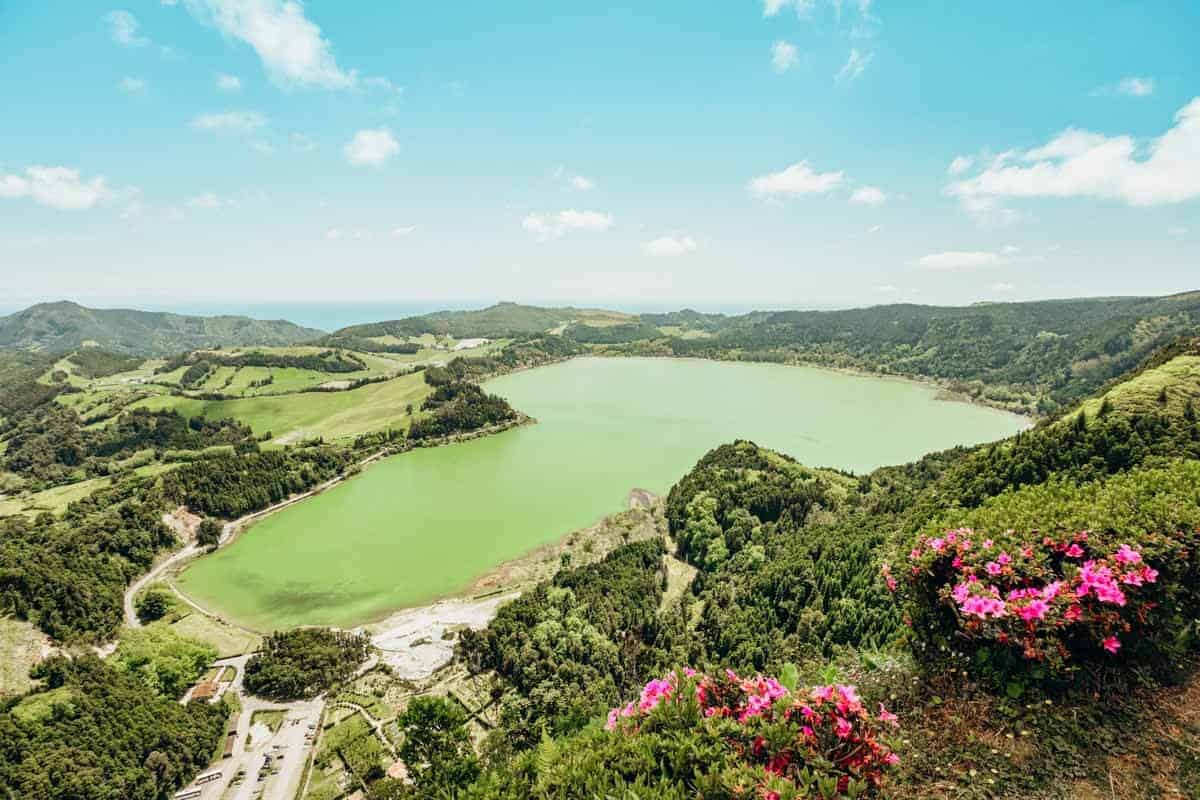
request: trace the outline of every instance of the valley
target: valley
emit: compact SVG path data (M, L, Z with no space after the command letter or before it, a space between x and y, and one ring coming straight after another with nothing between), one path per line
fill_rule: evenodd
M493 752L489 774L509 781L539 746L529 732L564 725L562 748L589 747L587 721L653 670L683 663L725 663L756 670L798 669L807 681L835 667L879 696L863 665L904 652L897 609L877 580L913 533L968 525L1000 536L1004 529L1149 532L1200 525L1192 496L1200 447L1200 373L1195 342L1160 322L1156 339L1126 339L1128 351L1096 360L1086 330L1072 345L1071 378L1047 359L1017 383L996 382L977 349L928 373L895 358L894 343L837 355L791 328L791 345L748 348L766 329L758 316L736 323L683 314L661 317L506 305L346 329L305 344L224 346L162 357L112 354L93 348L53 355L7 351L5 372L0 554L12 577L0 587L15 616L3 621L13 654L2 675L17 717L37 726L63 698L132 671L161 700L225 663L239 666L204 712L207 725L225 713L236 756L200 797L276 796L320 800L432 783L410 771L430 715L444 716L463 756ZM320 692L265 700L241 676L277 632L362 631L370 656ZM929 749L943 746L931 718L891 689ZM70 693L48 686L42 671L64 654L77 671ZM267 734L243 715L256 709L284 726ZM980 308L979 318L1023 317L1035 310ZM1191 295L1137 304L1189 310ZM50 540L56 560L36 562ZM882 308L882 320L909 311Z

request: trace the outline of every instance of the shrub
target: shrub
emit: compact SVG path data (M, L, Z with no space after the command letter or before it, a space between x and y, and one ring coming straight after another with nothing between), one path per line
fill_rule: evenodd
M695 751L714 753L716 763L693 765L694 779L704 797L741 797L737 787L754 786L753 796L775 800L797 797L868 796L882 784L884 772L900 759L880 738L883 725L898 727L898 719L881 705L876 715L865 707L853 686L839 685L818 686L805 693L795 693L771 677L742 678L728 669L723 675L702 675L687 669L684 680L673 673L666 678L647 682L638 701L610 711L606 728L625 736L659 735L670 737L696 735Z
M1034 679L1063 680L1086 664L1116 665L1170 658L1200 610L1200 532L1134 534L1125 542L1118 534L1083 531L1052 536L1007 532L989 537L964 528L918 538L908 558L907 597L918 656L941 658L947 649L970 655L978 672L986 677L1005 679L1023 674ZM883 575L890 588L900 588L886 564Z

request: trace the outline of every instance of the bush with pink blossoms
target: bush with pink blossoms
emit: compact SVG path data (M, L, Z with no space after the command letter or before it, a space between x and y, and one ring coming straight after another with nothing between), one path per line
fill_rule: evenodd
M1154 657L1177 646L1200 609L1199 565L1200 535L1186 532L1168 536L1143 534L1126 541L1085 531L1053 535L988 535L964 528L918 537L907 557L906 581L897 581L898 567L884 566L883 581L908 599L907 612L919 654L939 658L948 650L968 652L980 667L1006 675L1025 670L1035 677L1062 678L1086 663L1115 664Z
M771 677L744 678L731 671L715 675L699 674L687 669L682 677L674 673L646 684L638 699L610 711L606 729L622 736L661 735L664 730L678 730L681 726L706 740L719 742L728 763L707 774L708 797L742 797L769 800L788 800L799 797L871 797L882 784L885 772L900 759L881 737L899 728L898 719L881 705L874 712L866 706L853 686L834 684L793 692Z

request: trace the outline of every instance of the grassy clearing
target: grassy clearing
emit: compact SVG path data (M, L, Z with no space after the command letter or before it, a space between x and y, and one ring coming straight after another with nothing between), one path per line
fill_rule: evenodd
M55 704L70 703L73 696L73 690L65 686L43 692L39 692L25 697L10 710L13 716L26 721L35 721L46 718L50 715Z
M1181 413L1189 399L1200 413L1200 356L1181 355L1156 368L1149 370L1115 387L1100 398L1089 399L1082 406L1083 413L1095 417L1106 397L1114 408L1139 413L1146 413L1163 409L1162 396L1166 393L1166 409L1176 414Z
M30 623L9 617L0 617L0 651L3 655L0 659L0 698L21 694L29 690L35 684L29 676L29 671L40 658L44 649L49 643L49 639Z
M254 712L251 719L251 726L262 724L268 727L273 734L279 729L287 713L285 709L263 709Z
M33 515L43 512L58 514L63 512L69 503L87 496L96 490L107 485L111 479L107 477L101 477L53 488L37 493L0 500L0 516L19 514Z
M420 372L349 391L304 393L289 395L265 396L232 400L210 401L174 396L153 397L140 401L132 406L154 409L173 409L186 416L201 416L208 419L235 418L250 426L256 434L272 433L274 437L296 436L301 437L320 436L333 439L394 427L407 427L410 421L405 407L410 403L416 406L431 392Z
M669 554L664 554L664 562L667 571L668 583L661 600L660 611L664 611L676 603L686 592L698 570L694 567L680 560Z
M261 637L218 621L198 612L193 612L169 624L173 630L181 635L193 638L211 645L217 649L219 659L255 651L260 647ZM226 668L226 677L231 674L230 669Z

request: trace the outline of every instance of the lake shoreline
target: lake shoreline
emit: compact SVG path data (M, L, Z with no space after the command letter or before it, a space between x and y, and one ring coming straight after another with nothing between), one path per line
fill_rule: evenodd
M713 394L702 389L706 385L723 386L722 392L733 391L751 405L726 405L722 400L714 405L711 397L701 416L694 419L726 419L702 435L707 447L713 447L735 438L752 438L796 457L808 466L843 464L835 468L845 472L864 474L879 466L913 457L902 451L906 447L916 447L923 453L954 445L953 443L947 444L947 435L936 436L928 444L922 444L924 435L909 425L901 426L899 429L886 422L882 426L874 422L874 427L879 428L879 433L894 430L905 432L891 448L877 452L879 460L870 467L873 456L867 456L867 464L861 465L863 455L852 455L856 447L861 448L854 440L843 442L836 431L839 424L844 433L848 421L843 418L841 423L834 422L834 429L827 429L823 423L814 429L812 420L824 419L832 410L846 408L851 415L872 414L876 404L884 403L877 408L891 408L893 400L886 398L902 399L909 409L931 408L947 398L930 391L930 383L893 375L877 375L872 373L856 373L807 364L782 364L777 362L753 362L708 358L671 358L677 365L725 364L743 369L755 364L782 369L723 374L687 369L673 373L666 371L666 364L660 360L667 357L622 357L630 362L648 362L649 358L655 358L657 363L647 363L632 372L634 384L615 390L603 401L611 405L593 408L594 392L600 385L593 386L586 377L589 373L598 376L604 386L613 374L611 369L596 371L602 363L616 361L616 357L590 354L539 365L548 367L558 365L560 369L570 370L565 376L561 374L549 379L551 383L562 387L548 392L544 379L532 384L527 382L497 390L493 382L517 374L537 371L537 366L515 369L481 382L485 389L508 397L516 409L529 407L532 397L552 398L550 408L556 410L555 426L562 424L562 405L573 409L572 413L590 421L585 430L592 430L593 424L599 421L602 429L597 433L589 433L588 437L601 436L603 439L614 435L619 439L626 428L617 409L624 406L630 390L641 392L646 384L640 382L649 379L651 383L662 368L664 385L678 385L681 398ZM513 561L517 561L561 541L570 531L577 531L604 518L613 511L601 509L594 516L583 516L603 504L591 498L582 507L568 496L563 501L567 507L577 511L576 518L561 527L554 528L552 536L535 542L531 545L512 550L491 563L483 563L485 558L480 554L491 551L478 551L474 558L457 570L465 573L469 570L471 574L456 582L454 586L436 589L433 586L436 581L425 581L432 591L422 594L423 579L419 579L403 592L392 592L412 595L412 599L405 600L397 596L397 602L360 613L350 612L340 622L334 609L340 605L332 600L323 613L302 620L303 612L294 613L295 620L287 620L285 611L277 624L287 627L300 624L356 625L377 624L381 620L410 608L427 607L430 603L453 598L481 599L477 590L477 580ZM680 454L660 457L657 455L650 461L657 465L658 473L649 484L638 476L643 465L636 454L638 450L620 450L604 475L620 475L626 486L642 483L643 485L651 485L655 490L663 490L685 473L701 454L687 455L686 463L680 460ZM950 420L956 419L962 437L958 442L990 441L992 437L1002 438L1026 426L1029 418L977 403L951 401L961 407L973 407L997 414L997 422L988 423L982 419L971 422L975 418L964 417L965 411L951 412ZM396 443L376 453L358 468L351 468L337 483L348 483L351 478L367 474L369 467L388 461L389 465L397 462L392 456L407 453L417 449L442 449L442 445L482 438L496 438L493 435L534 421L522 412L522 418L514 424L444 438L435 443ZM272 585L282 585L288 577L299 581L307 580L307 593L319 591L321 581L319 568L301 563L299 570L278 566L263 567L263 556L261 552L265 544L255 546L247 564L260 564L252 568ZM302 526L298 529L289 528L289 535L315 536L313 532L322 526L339 525L338 519L343 520L348 529L372 530L361 525L377 525L378 522L363 523L351 508L350 518L342 513L347 510L338 506L338 502L350 502L355 506L361 505L362 497L338 501L333 504L339 508L338 512L320 511L315 521L306 516L297 522ZM764 432L760 424L757 428L752 423L749 429L744 427L746 421L753 421L759 416L757 403L767 402L769 408L772 402L776 412L782 407L784 416L778 418L783 420L798 413L797 422L785 425L792 437L801 436L806 440L797 449L797 441L788 444ZM453 509L446 521L438 522L443 517L405 517L409 506L396 507L399 516L389 517L386 526L399 525L401 529L433 524L440 531L454 531L460 510ZM385 545L382 550L373 550L369 540L360 539L343 557L350 558L373 552L375 558L397 558L409 562L415 554L423 553L423 546L411 550L409 544L399 545L400 549L393 553ZM895 391L886 391L879 398L869 392L869 386L852 383L830 385L831 375L882 384L880 378L892 378L885 382L921 390L896 393ZM224 619L252 619L256 621L249 627L256 629L260 627L274 627L270 620L272 611L250 611L249 613L238 614L229 610L237 605L226 607L224 601L215 609ZM588 459L587 450L576 452L572 448L578 445L570 437L556 446L554 457L560 460L549 463L574 464L576 458ZM573 468L559 469L556 480L561 485L564 480L573 485L586 485L590 479L586 467L581 472ZM499 534L508 538L503 540L517 545L522 538L503 526L511 524L503 509L508 506L503 504L494 511L495 519L501 526ZM195 589L203 583L195 582L188 586L187 595L202 598L204 603L211 607L217 591L225 591L210 588ZM330 591L344 591L352 585L356 590L371 594L369 579L363 585L347 584L332 577L327 585ZM473 478L459 477L460 486L492 487L493 477L485 479L478 475ZM639 417L635 414L629 421L634 427L629 430L635 433L640 423L655 426L663 424L656 419ZM502 481L500 485L508 488L488 488L486 491L502 491L511 505L514 496L521 497L521 490L511 496L514 487ZM485 459L478 466L480 470L499 469L506 473L512 467L491 464L491 459L484 453ZM675 436L681 435L681 431L690 431L694 427L686 413L675 423L684 426L675 432ZM257 523L273 514L258 517L249 525L239 526L236 539L241 540L241 534L257 527ZM220 585L220 581L212 576L211 570L200 580L207 581L209 587ZM422 471L421 465L404 468L403 472L409 474L407 480L412 480L412 470ZM308 504L303 501L312 499L311 496L288 506L294 509ZM484 522L488 518L486 513L479 516L484 527L492 527L492 520ZM546 518L543 520L547 529L561 520ZM517 386L524 387L513 396L506 391ZM619 444L603 444L602 450L619 448ZM933 422L928 432L939 430L940 422ZM849 458L839 462L839 453L846 451ZM324 495L337 484L324 487L320 495ZM425 488L423 483L414 484L422 488L412 490L424 493ZM467 468L466 462L456 465L455 470ZM330 512L342 515L338 519L327 517ZM234 537L228 540L223 550L234 543ZM234 557L233 563L243 563L242 557ZM938 419L943 412L928 412ZM848 422L857 431L861 424ZM387 489L380 499L386 504ZM430 463L445 464L444 458ZM598 366L587 367L586 362L594 362ZM372 499L366 508L377 505ZM543 406L532 405L535 412ZM732 396L723 396L723 400L732 400ZM560 511L557 516L571 516ZM806 373L815 377L807 378L801 376ZM428 555L415 555L428 560ZM624 462L623 458L633 458L632 461ZM766 419L774 419L776 416L767 415ZM800 366L800 370L785 369ZM189 570L196 562L189 562ZM670 469L669 477L663 470ZM567 429L568 438L573 429ZM418 507L427 508L418 501ZM302 546L303 538L296 541ZM760 379L747 376L760 375ZM412 573L416 578L421 572ZM805 414L806 402L809 413ZM902 447L897 454L896 446ZM366 550L361 549L367 541ZM472 463L478 460L471 456ZM856 457L861 466L855 464ZM814 391L807 391L810 385ZM1001 419L1007 419L1007 423L1001 422ZM575 406L582 400L583 405ZM410 496L420 498L420 494ZM492 476L497 474L489 472L488 475ZM846 402L837 398L844 397Z

